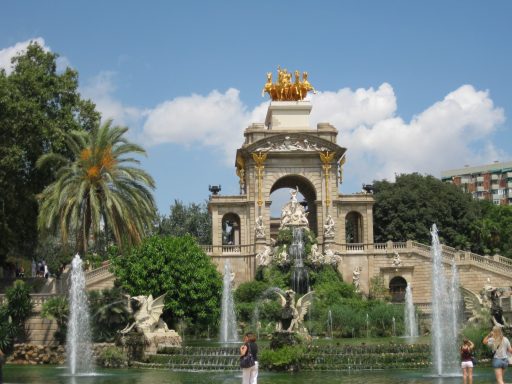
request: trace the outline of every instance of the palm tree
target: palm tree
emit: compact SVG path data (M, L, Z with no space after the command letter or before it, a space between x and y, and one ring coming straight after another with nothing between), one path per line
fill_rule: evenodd
M40 195L40 208L38 218L38 229L59 233L65 245L70 234L76 236L76 251L86 254L89 240L96 241L103 230L110 230L119 246L138 244L153 224L156 212L155 205L151 190L155 184L151 176L143 170L132 165L140 162L134 158L125 156L131 154L145 155L145 149L128 141L123 136L129 128L116 126L110 120L90 132L80 131L72 131L67 139L67 146L71 153L72 160L56 153L45 154L37 162L37 167L42 167L46 164L57 166L56 181L48 186Z

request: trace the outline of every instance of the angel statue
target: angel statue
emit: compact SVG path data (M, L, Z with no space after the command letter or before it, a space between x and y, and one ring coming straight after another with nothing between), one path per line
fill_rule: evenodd
M280 292L276 291L276 292L280 299L282 308L281 319L277 327L279 331L293 332L297 332L306 336L309 336L307 329L303 326L304 318L312 301L314 291L310 291L304 295L295 302L295 292L290 289L284 292L284 297Z

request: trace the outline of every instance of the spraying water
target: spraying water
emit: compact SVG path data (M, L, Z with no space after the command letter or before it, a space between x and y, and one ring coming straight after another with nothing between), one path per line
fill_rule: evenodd
M224 269L221 315L220 334L220 342L227 343L232 342L236 342L239 340L237 332L237 327L232 288L232 275L229 261L225 262Z
M298 294L306 294L309 290L309 277L308 272L304 264L304 254L303 229L299 227L293 227L293 238L292 243L289 248L289 254L293 261L291 280L292 289Z
M91 337L88 304L85 286L85 275L82 266L82 260L78 254L72 259L72 266L70 278L69 305L70 310L67 334L67 344L66 348L68 356L68 363L71 375L92 373L92 358Z
M328 310L327 323L327 338L333 339L333 324L332 313L331 309Z
M415 308L413 302L412 291L411 286L407 283L405 298L404 318L405 320L405 336L412 340L418 336L418 326L416 321L416 317Z
M434 224L431 231L432 239L432 250L431 248L433 262L432 271L432 343L433 365L435 374L442 376L449 376L456 375L460 371L458 359L457 346L458 316L458 308L460 308L460 297L458 285L458 276L455 264L452 264L450 286L447 285L443 263L442 249L440 244L436 225Z

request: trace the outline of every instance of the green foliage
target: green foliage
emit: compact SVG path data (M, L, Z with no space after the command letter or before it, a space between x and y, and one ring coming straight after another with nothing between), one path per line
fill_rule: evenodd
M432 224L436 223L440 231L440 237L443 243L456 247L466 248L470 241L471 231L473 224L478 217L478 211L477 202L473 200L470 194L465 193L455 185L442 182L432 176L423 176L416 173L398 175L394 184L387 181L374 181L374 188L375 203L374 208L374 220L375 242L398 241L413 240L428 244L431 238L430 231Z
M30 290L23 280L16 280L11 288L7 289L6 293L7 303L7 310L14 324L23 329L25 320L29 317L32 311L33 307L30 296Z
M42 155L37 162L38 168L45 169L49 165L57 169L56 181L45 188L39 197L41 202L38 223L39 229L53 233L59 233L65 245L70 234L76 237L76 251L86 254L91 236L96 240L104 235L103 223L106 231L110 231L119 246L138 244L153 225L156 210L151 190L155 186L151 176L141 169L130 165L141 163L127 154L145 155L145 151L141 146L128 142L124 136L128 128L111 125L111 120L102 125L94 126L91 132L73 131L66 135L66 144L73 157L70 159L53 152Z
M328 307L343 302L343 298L353 298L357 296L354 286L343 282L341 276L335 268L331 266L322 266L317 269L310 272L310 281L312 288L315 292L315 306L322 310L327 310Z
M370 279L369 296L370 299L381 299L387 301L389 301L391 298L389 290L385 285L383 276L377 275Z
M290 271L289 266L282 266L270 265L270 266L258 269L256 275L256 280L265 282L270 287L275 287L279 288L284 289L289 285L290 279Z
M67 322L69 315L69 304L67 298L63 296L59 296L57 297L53 297L44 302L42 308L41 317L54 320L57 322L57 329L54 334L55 339L60 343L58 344L64 344L66 340L67 328Z
M16 280L13 285L6 292L7 303L0 307L0 349L6 351L10 350L14 342L19 341L23 341L25 337L25 322L32 312L33 306L30 297L30 288L21 280Z
M262 281L254 280L255 281L246 282L239 285L234 294L235 301L245 302L249 302L257 300L262 297L262 294L269 288L270 288L269 284Z
M101 351L96 361L99 365L105 368L120 368L128 366L128 358L125 352L121 348L113 346L114 347L108 347Z
M460 188L452 184L445 183L431 176L424 176L414 173L399 175L394 183L386 181L374 181L374 232L375 242L398 241L413 240L427 244L431 241L430 229L433 223L437 225L441 242L450 246L483 254L500 254L512 258L512 206L498 206L486 201L478 201L473 199L471 194L463 192Z
M117 331L122 329L129 323L130 315L127 305L127 299L120 288L114 287L115 288L98 291L93 291L89 292L89 306L91 317L92 334L94 342L110 342L114 341Z
M0 306L0 348L4 353L9 352L16 338L19 333L19 327L13 323L8 311L6 305Z
M201 204L191 203L188 206L176 199L170 209L170 213L168 217L164 215L160 217L157 233L161 235L182 236L188 234L196 238L199 244L211 244L211 218L206 203Z
M261 351L258 356L260 366L264 369L282 371L296 370L300 368L300 364L305 352L304 347L298 346L289 346L273 350L267 349Z
M472 235L472 250L477 253L484 254L500 254L507 257L512 258L512 206L507 206L495 205L487 201L480 201L479 206L481 210L481 218L475 224Z
M217 321L219 317L222 280L210 258L205 254L192 237L187 235L183 237L163 237L155 236L145 239L139 246L134 248L127 255L111 258L112 270L122 288L132 295L151 294L155 297L167 292L165 300L165 308L172 318L172 322L175 326L178 319L187 319L197 327L197 331Z
M30 261L37 243L37 204L35 196L54 180L54 169L36 169L35 164L38 158L44 153L53 152L66 156L70 155L64 144L65 133L74 130L89 130L99 119L99 115L90 101L81 99L78 89L78 72L67 67L64 71L57 71L56 62L58 55L45 50L36 43L31 43L24 52L15 57L12 61L14 70L9 74L0 69L0 224L0 262L4 261L7 255L23 256Z

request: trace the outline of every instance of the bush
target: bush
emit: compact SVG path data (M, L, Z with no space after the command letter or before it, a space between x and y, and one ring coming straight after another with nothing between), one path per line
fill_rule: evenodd
M119 288L116 287L111 289L106 289L102 291L93 291L89 292L89 304L91 316L92 335L95 342L109 342L114 341L118 331L125 327L129 322L131 316L127 306L127 299Z
M57 324L57 329L54 334L55 339L60 343L58 344L64 344L66 340L67 328L67 322L69 314L69 306L67 298L63 296L55 297L49 299L45 302L43 304L41 313L41 317L56 320Z
M128 358L121 348L117 347L108 347L102 351L99 355L96 360L97 364L103 367L108 368L119 368L128 366Z
M300 369L300 364L305 352L304 348L300 346L289 346L274 350L268 349L263 350L258 357L260 366L265 369L279 371L295 371Z
M129 254L111 258L112 269L121 287L131 295L147 295L152 294L154 298L166 293L165 302L166 315L171 317L171 328L177 325L180 319L190 321L198 332L205 329L213 323L217 322L220 316L220 301L222 285L222 279L211 260L198 245L193 237L188 235L183 237L164 237L154 236L146 239L138 246L132 249Z

